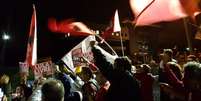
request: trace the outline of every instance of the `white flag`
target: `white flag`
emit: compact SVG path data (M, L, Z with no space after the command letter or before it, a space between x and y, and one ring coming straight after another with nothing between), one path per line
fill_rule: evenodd
M95 36L89 36L86 38L71 50L62 58L62 60L74 73L76 69L76 68L82 66L87 66L89 65L86 61L85 59L87 59L88 62L94 63L93 53L92 53L91 49L90 42L95 40ZM100 47L99 47L102 52L110 62L113 62L114 60L117 56L113 56Z

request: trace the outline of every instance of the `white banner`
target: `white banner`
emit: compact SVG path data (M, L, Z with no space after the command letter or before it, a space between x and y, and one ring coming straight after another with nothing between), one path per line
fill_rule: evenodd
M76 46L62 58L62 61L74 72L76 68L76 67L81 66L86 66L87 64L83 59L83 57L87 59L88 61L93 62L93 56L90 45L90 41L94 41L95 40L95 36L89 36L86 38Z
M39 63L33 66L35 67L33 67L35 78L37 78L44 75L49 75L53 74L53 65L52 61L48 61L46 62Z
M29 71L29 67L27 63L25 62L19 62L19 72L22 73L27 73L28 75Z
M83 57L89 61L89 62L94 63L93 54L91 50L90 41L94 41L95 40L95 36L89 36L86 38L76 46L62 58L62 60L74 73L75 71L76 67L81 66L85 66L89 65L87 64L86 60L83 59ZM110 62L113 62L114 60L117 56L114 56L110 54L104 50L100 47L99 47L102 52Z

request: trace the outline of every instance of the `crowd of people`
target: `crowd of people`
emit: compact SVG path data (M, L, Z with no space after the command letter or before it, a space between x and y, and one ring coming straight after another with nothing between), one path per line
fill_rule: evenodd
M22 79L19 85L10 93L5 94L5 87L8 83L10 78L6 75L2 75L0 79L1 88L0 93L1 101L5 101L9 100L8 96L7 94L11 96L10 100L13 101L177 101L199 101L199 97L201 96L201 65L199 60L195 54L189 54L185 57L183 54L179 54L175 55L173 49L164 49L160 56L160 61L151 60L147 63L133 64L131 60L127 56L117 57L113 62L109 62L96 44L93 41L91 44L94 60L96 70L95 71L91 69L91 65L78 67L76 68L75 72L70 71L64 63L59 63L54 66L55 72L53 76L48 77L42 76L36 79L31 85L27 85L26 78Z

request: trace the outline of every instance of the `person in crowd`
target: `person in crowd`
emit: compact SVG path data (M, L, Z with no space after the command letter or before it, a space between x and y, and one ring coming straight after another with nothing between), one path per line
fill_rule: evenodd
M34 81L33 88L32 87L33 91L33 92L29 98L28 101L41 101L42 100L41 97L42 96L41 92L42 94L41 89L42 85L46 79L45 77L41 76L39 78Z
M1 96L2 101L5 100L7 100L8 95L8 91L7 87L10 80L10 77L8 75L4 74L0 77L0 86L2 93L2 98Z
M170 67L169 68L175 75L179 80L182 80L183 76L181 70L181 66L178 64L174 62L169 62L166 64ZM171 82L170 80L169 83ZM167 73L167 75L168 75L168 74Z
M176 63L178 62L174 59L173 58L173 51L170 49L164 49L163 52L162 56L162 60L160 62L160 68L164 68L164 66L167 62L171 62L171 61Z
M83 100L84 101L93 101L95 100L95 96L100 87L99 86L97 82L94 78L94 76L90 68L88 67L81 67L81 72L78 74L83 81L84 81L84 85L82 86Z
M52 79L47 79L44 84L43 84L41 89L42 93L42 101L64 101L64 96L65 92L63 84L60 80Z
M184 68L185 68L184 73L183 83L184 87L185 88L187 92L186 95L188 95L188 98L186 98L190 101L196 101L200 98L201 94L201 77L200 79L201 75L201 64L196 62L190 62L186 64L185 63Z
M32 89L29 87L28 87L24 84L20 84L20 85L16 87L16 89L15 93L12 94L12 101L27 101L29 97L30 97L32 93Z
M22 88L19 86L17 86L14 93L12 93L12 101L20 101L22 97Z
M195 61L198 61L196 56L194 55L188 55L187 58L187 62L193 61L197 62Z
M188 63L184 65L184 76L181 82L177 77L173 71L171 70L169 65L165 66L165 70L169 75L168 74L168 79L170 79L172 83L171 85L166 84L165 86L164 83L161 87L161 88L163 91L179 101L198 101L201 95L201 78L200 80L201 72L201 64L196 62L188 62Z
M97 45L94 44L97 42L92 41L91 43L93 55L95 60L95 64L110 83L111 84L106 95L105 100L106 101L140 101L140 93L139 82L134 78L133 77L131 73L131 62L129 58L127 57L119 57L114 60L114 64L113 64L109 62L108 61L102 53Z
M83 97L82 98L82 93L79 91L74 91L70 90L72 89L73 82L74 82L72 78L67 74L65 73L68 73L66 69L63 69L67 67L60 66L56 66L56 72L55 76L56 74L55 78L59 80L63 83L65 92L64 101L82 101Z
M105 97L110 86L110 83L109 82L103 75L100 71L97 71L96 74L96 79L99 85L100 85L100 89L98 90L95 96L95 101L105 101Z
M187 61L186 56L187 55L186 52L179 52L179 54L177 54L176 59L178 62L178 63L181 67L181 68L182 73L184 70L183 65L187 62L186 59Z
M170 79L171 74L167 71L171 71L175 77L176 78L180 81L181 81L183 77L181 72L181 68L180 65L174 62L168 62L164 68L164 75L166 78L167 79L163 81L166 81L161 83L166 83L170 85L174 85L175 85L175 81L174 83L171 77ZM166 94L166 93L162 91L164 90L161 91L162 97L161 95L161 100L174 101L179 100L177 99L176 99L171 96L168 95L170 94ZM178 89L178 90L182 87L178 86L172 86L175 88L173 89ZM169 67L167 68L167 65ZM170 70L166 70L168 69L169 69Z
M156 62L156 61L152 59L149 64L149 65L151 68L151 73L154 75L159 75L159 66Z
M165 83L170 83L168 81L167 74L164 69L165 65L169 62L173 62L177 63L175 59L171 58L173 57L173 53L171 49L164 49L164 51L162 55L162 59L160 63L159 72L159 81Z
M154 78L150 72L151 68L150 66L146 64L141 64L143 65L137 66L136 74L135 72L134 76L135 78L140 81L140 89L141 93L140 91L141 96L146 96L147 97L142 97L141 100L142 101L153 101L153 86Z

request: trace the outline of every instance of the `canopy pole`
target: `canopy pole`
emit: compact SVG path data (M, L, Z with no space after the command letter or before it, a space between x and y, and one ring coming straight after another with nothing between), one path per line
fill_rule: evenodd
M190 53L194 52L193 51L192 44L191 36L188 29L187 20L186 18L183 18L184 25L185 33L187 41L187 43Z

